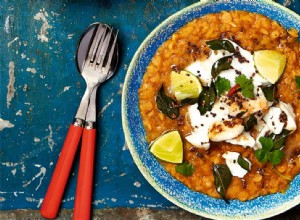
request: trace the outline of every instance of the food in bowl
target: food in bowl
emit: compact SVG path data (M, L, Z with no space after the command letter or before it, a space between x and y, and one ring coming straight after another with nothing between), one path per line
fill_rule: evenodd
M276 22L260 14L242 11L224 11L220 13L206 15L190 22L177 31L159 47L146 70L139 92L139 106L150 151L161 163L170 174L191 189L216 198L230 199L249 200L262 195L285 191L292 180L300 171L299 118L298 120L300 94L297 85L300 73L300 45L298 41L298 32L294 29L286 30Z

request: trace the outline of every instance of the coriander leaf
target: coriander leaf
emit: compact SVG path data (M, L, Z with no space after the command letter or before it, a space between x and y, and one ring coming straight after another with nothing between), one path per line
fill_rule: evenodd
M296 86L297 84L298 89L300 89L300 76L295 76Z
M218 77L215 83L216 90L217 94L219 97L225 92L230 90L230 82L229 80L222 77Z
M176 119L179 115L179 107L175 100L169 97L165 94L163 86L162 86L156 96L156 101L158 109L164 114L171 119Z
M275 93L276 87L273 83L273 85L266 87L262 88L262 90L265 96L268 101L273 102L275 98Z
M216 99L216 94L215 87L213 83L211 83L210 87L203 87L203 91L201 93L199 97L198 104L198 110L200 111L201 115L204 115L206 112L211 110Z
M284 152L281 150L274 150L274 151L270 153L270 160L271 164L276 165L280 164L284 156Z
M194 172L194 166L192 164L185 162L184 163L176 166L175 168L176 172L177 172L185 176L192 176Z
M259 140L260 144L261 142L262 148L263 150L267 152L271 151L274 146L274 144L272 138L268 137L260 137Z
M244 157L240 154L237 161L240 166L244 169L248 171L250 170L250 165L248 161L244 158L242 158Z
M245 75L241 75L237 77L236 76L235 82L240 85L241 90L244 97L252 99L253 97L254 99L254 86L252 80L247 78Z
M269 159L269 152L267 152L262 149L259 149L255 151L255 156L259 162L264 163L266 163Z
M235 49L231 42L227 40L221 40L217 39L219 40L215 40L207 41L206 43L209 47L210 49L215 50L222 50L220 49L226 50L231 53L234 53L235 51Z
M254 115L253 113L246 122L244 128L246 132L251 130L257 123L257 120L255 116Z
M232 180L232 176L233 177L227 165L221 164L214 164L213 171L214 178L215 180L215 184L216 190L219 194L225 201L227 203L229 203L226 198L225 195L226 191L230 184Z
M228 57L223 57L218 60L213 64L211 72L212 77L215 78L220 74L220 72L227 70L231 68L232 56L226 56Z

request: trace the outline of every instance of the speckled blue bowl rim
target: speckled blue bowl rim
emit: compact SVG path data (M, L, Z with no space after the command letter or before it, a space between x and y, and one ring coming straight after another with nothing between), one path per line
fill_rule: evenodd
M262 219L277 215L299 204L300 204L300 174L293 180L288 190L284 193L278 193L266 196L262 196L252 200L244 202L236 200L232 200L229 205L222 200L209 197L209 196L193 191L169 175L154 157L149 153L148 144L145 138L145 132L138 108L138 90L141 84L146 68L159 46L165 41L177 30L188 22L207 14L219 12L223 10L243 10L265 15L273 20L277 21L287 29L292 28L300 30L300 16L286 8L274 2L265 0L258 1L242 0L238 1L203 1L194 4L178 12L167 19L151 32L138 49L133 58L125 78L122 99L122 123L126 141L133 158L140 171L149 183L160 193L171 202L184 209L192 213L205 217L215 219Z

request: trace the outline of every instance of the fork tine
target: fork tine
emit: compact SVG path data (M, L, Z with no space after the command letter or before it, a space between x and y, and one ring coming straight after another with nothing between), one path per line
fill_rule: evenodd
M106 71L109 71L111 64L112 58L115 51L116 44L119 30L117 29L113 43L110 49L110 50L107 61L105 68Z
M103 45L101 48L101 50L97 51L96 60L97 65L98 63L98 68L102 68L104 59L107 52L108 48L112 33L113 30L111 29L108 34L105 38Z
M105 27L104 29L102 24L99 24L97 28L97 30L91 46L89 50L88 57L87 56L87 61L92 62L94 61L94 59L99 43L100 40L103 39L104 34L105 36L106 29Z

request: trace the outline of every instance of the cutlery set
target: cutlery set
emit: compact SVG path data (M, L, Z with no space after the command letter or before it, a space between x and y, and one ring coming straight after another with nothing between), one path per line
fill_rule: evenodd
M70 126L63 146L54 171L47 191L40 211L43 217L48 218L55 218L58 212L63 195L77 150L81 139L80 159L75 199L73 219L78 220L90 219L93 179L94 157L96 141L96 100L98 87L112 76L116 69L118 61L118 49L117 40L118 30L114 32L112 28L105 24L99 23L93 23L84 32L77 46L76 59L77 67L86 83L86 89L81 101L73 122Z

